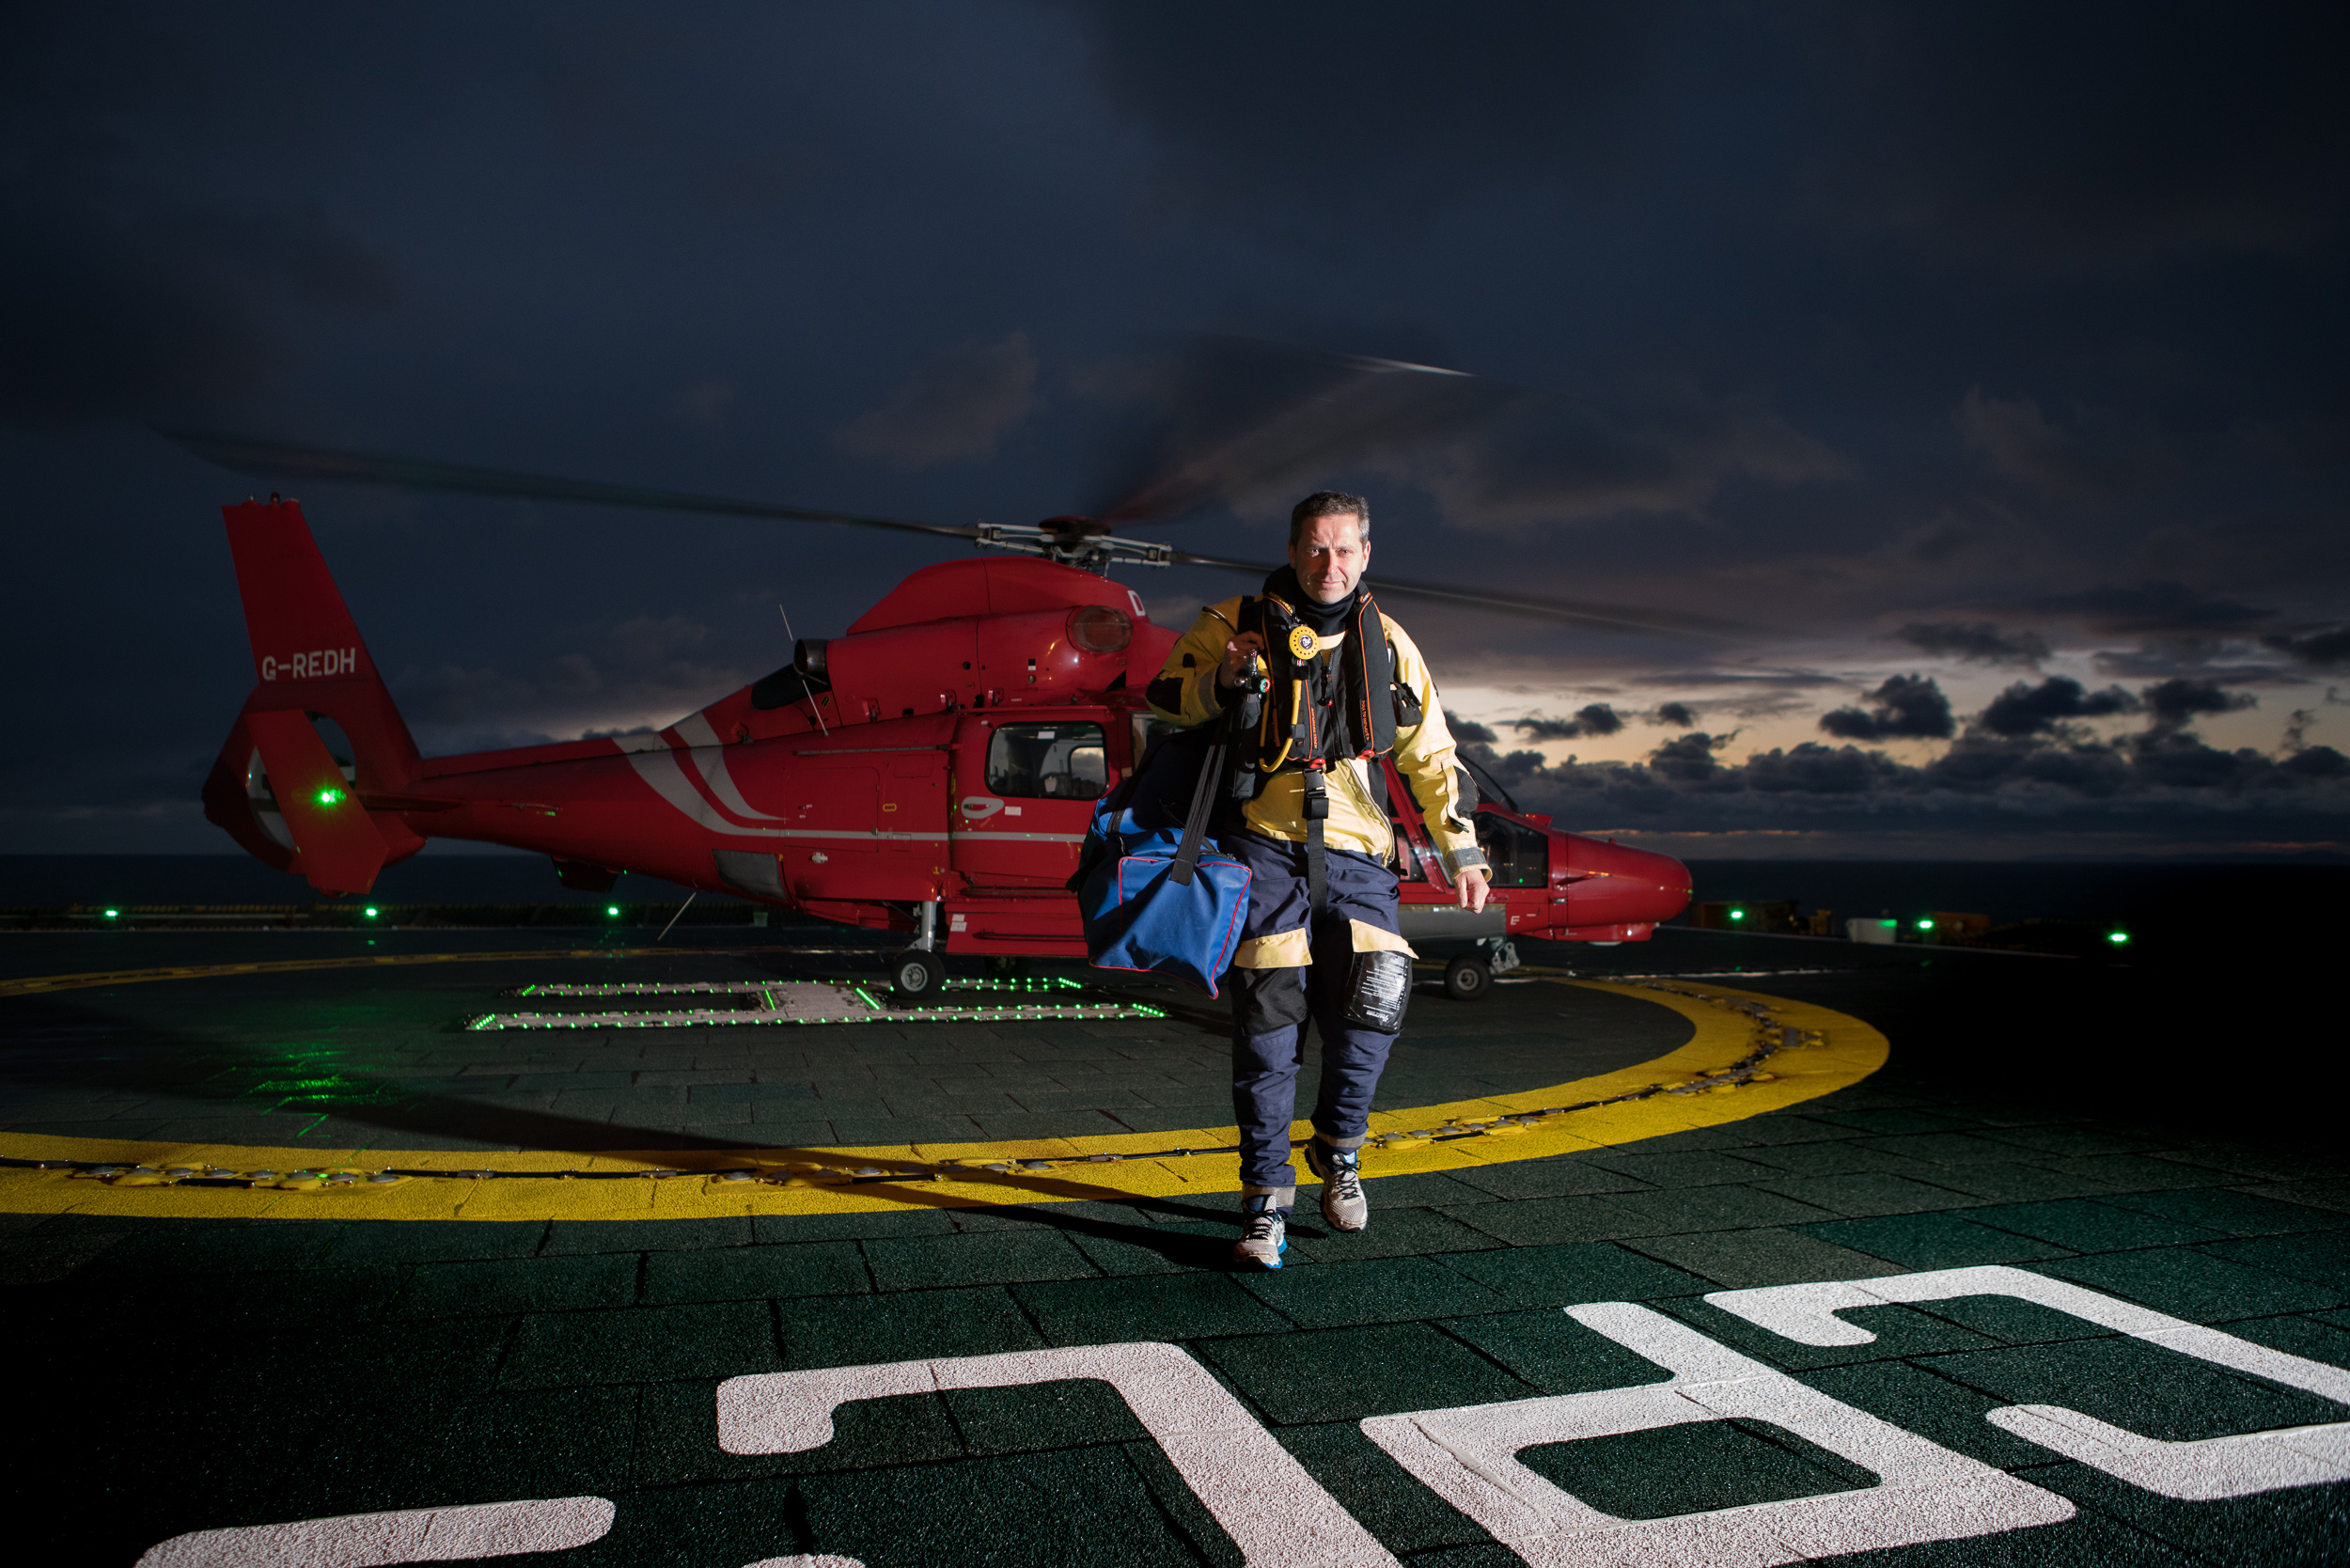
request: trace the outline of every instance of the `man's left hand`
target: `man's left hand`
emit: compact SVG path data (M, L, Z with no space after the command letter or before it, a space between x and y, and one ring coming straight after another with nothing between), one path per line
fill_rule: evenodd
M1459 905L1473 913L1481 912L1489 898L1489 888L1486 871L1480 867L1462 870L1455 878Z

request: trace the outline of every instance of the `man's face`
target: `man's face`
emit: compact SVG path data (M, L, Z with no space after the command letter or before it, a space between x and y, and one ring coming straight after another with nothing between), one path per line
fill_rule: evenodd
M1360 517L1352 512L1317 517L1308 522L1290 549L1290 560L1308 597L1320 604L1332 604L1344 599L1353 591L1368 565L1371 545L1361 537Z

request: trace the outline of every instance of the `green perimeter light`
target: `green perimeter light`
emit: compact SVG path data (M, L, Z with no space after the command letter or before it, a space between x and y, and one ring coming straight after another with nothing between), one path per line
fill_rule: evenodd
M111 919L119 917L119 910L116 908L106 908L103 913L105 917Z
M2123 931L2114 931L2108 934L2108 942L2117 946L2128 944L2131 940L2129 933Z
M1745 912L1741 909L1733 908L1729 913L1729 917L1733 920L1742 920Z
M1884 919L1880 922L1883 927L1887 929L1896 929L1898 925L1898 920L1888 918Z
M1917 922L1917 928L1920 931L1932 931L1935 927L1935 922L1930 918L1919 918Z
M608 905L606 910L607 916L615 917L619 917L621 911L619 906L616 904L614 905Z
M372 918L377 917L380 910L375 906L368 906L364 911L366 917Z
M317 792L315 798L318 804L322 807L331 808L340 803L345 798L345 792L331 786L321 788Z

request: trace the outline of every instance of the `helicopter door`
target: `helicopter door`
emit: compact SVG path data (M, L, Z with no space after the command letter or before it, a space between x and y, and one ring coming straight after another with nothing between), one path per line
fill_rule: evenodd
M954 866L974 886L1058 888L1073 871L1094 804L1107 789L1108 761L1104 726L1095 720L999 719L991 714L965 716L959 727L955 762L956 798L951 804Z
M1493 901L1507 907L1509 931L1534 931L1549 921L1549 839L1546 834L1490 811L1480 811L1475 818L1478 840L1490 864L1489 882Z
M947 752L942 748L928 747L885 758L879 809L880 870L890 889L881 896L912 902L939 900L945 879L948 815L946 799L948 772Z

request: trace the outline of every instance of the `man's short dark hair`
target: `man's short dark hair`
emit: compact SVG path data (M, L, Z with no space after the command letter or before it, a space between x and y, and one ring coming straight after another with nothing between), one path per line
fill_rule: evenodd
M1370 509L1366 497L1342 492L1322 491L1308 495L1292 509L1289 542L1293 548L1308 522L1324 517L1351 514L1359 518L1358 537L1367 543L1370 530Z

